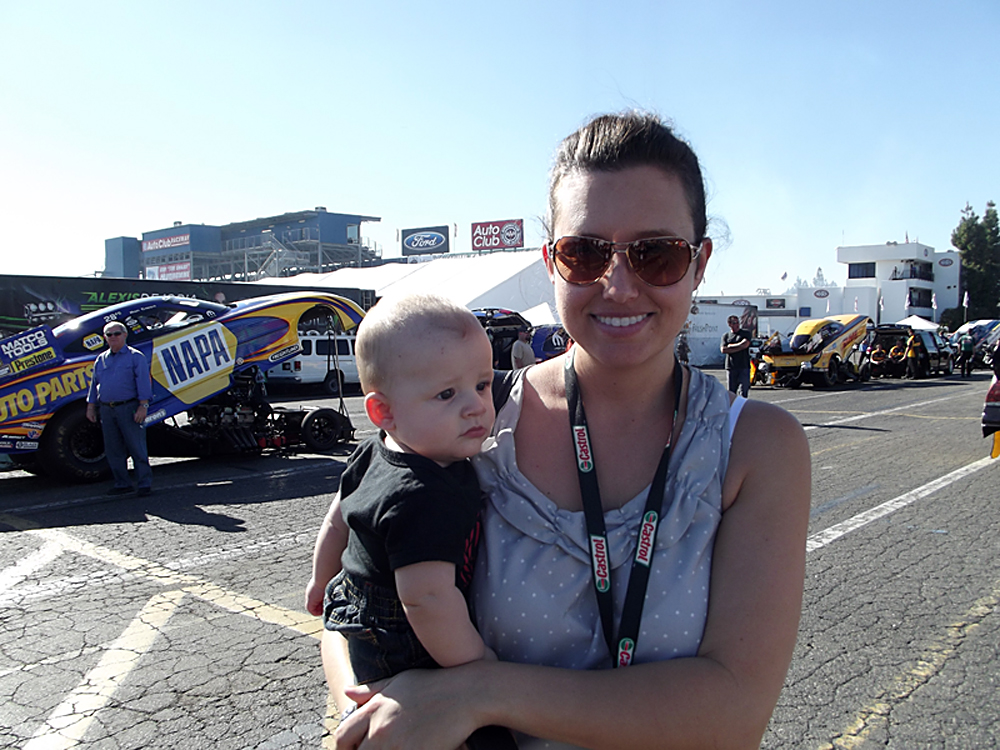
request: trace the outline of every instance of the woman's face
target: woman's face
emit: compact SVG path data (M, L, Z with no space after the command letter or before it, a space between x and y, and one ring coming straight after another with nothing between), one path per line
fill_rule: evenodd
M596 283L586 287L568 284L556 273L547 247L545 255L549 276L555 286L556 305L566 330L583 351L606 365L625 367L673 357L673 343L689 314L693 291L701 281L713 246L707 238L700 254L680 281L669 287L651 287L636 276L623 253L615 253L607 273ZM653 166L638 166L612 172L573 172L562 178L555 192L554 239L569 235L592 237L617 242L628 242L643 238L676 236L693 243L696 238L693 223L681 182L673 175Z

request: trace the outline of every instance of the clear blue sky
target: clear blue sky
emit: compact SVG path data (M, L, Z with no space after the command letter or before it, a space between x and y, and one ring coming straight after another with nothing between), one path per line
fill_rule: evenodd
M221 224L322 205L333 211L383 217L363 230L390 256L398 255L397 229L457 223L456 251L468 250L470 222L524 217L528 244L540 244L548 165L556 143L594 113L640 106L672 119L703 161L718 244L704 292L729 294L784 290L781 274L811 279L818 268L841 285L846 274L835 257L836 246L916 240L944 250L967 202L981 215L988 200L1000 200L1000 4L997 0L800 2L671 1L345 2L101 2L0 0L0 215L3 229L1 273L83 275L103 269L104 240L185 223Z

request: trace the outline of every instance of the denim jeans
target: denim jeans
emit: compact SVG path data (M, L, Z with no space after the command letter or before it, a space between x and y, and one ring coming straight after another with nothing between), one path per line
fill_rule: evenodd
M343 633L347 639L351 664L358 682L365 683L389 677L411 668L435 668L436 663L420 642L407 619L401 602L394 591L351 576L342 571L327 586L324 605L324 625L326 629Z
M750 371L748 367L747 369L727 369L728 390L745 398L749 398L750 382Z
M100 407L100 416L106 456L114 478L114 486L124 488L132 486L127 467L127 457L132 456L137 484L140 488L151 488L152 478L147 449L145 428L133 420L138 406L138 400L131 400L112 407L102 403Z

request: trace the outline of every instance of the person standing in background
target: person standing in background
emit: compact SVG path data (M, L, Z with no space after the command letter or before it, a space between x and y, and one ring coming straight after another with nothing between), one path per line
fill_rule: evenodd
M749 397L750 379L750 364L749 349L751 342L751 336L750 332L740 327L739 319L734 314L726 320L731 330L722 337L720 348L725 357L725 367L728 378L728 390L745 398Z
M148 362L140 351L127 345L127 330L124 324L115 320L104 327L104 335L109 347L95 361L92 381L88 390L86 416L92 422L97 422L99 413L106 454L114 479L114 484L107 494L111 496L128 494L133 491L126 460L131 455L135 469L138 496L150 495L152 478L143 423L146 417L152 389Z
M519 326L517 334L518 338L514 343L511 350L511 362L513 371L519 369L532 365L536 363L536 357L530 343L531 338L530 334L525 326Z

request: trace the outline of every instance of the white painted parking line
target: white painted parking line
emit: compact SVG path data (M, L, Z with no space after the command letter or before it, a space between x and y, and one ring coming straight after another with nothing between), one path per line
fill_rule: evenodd
M845 424L884 415L890 414L909 409L913 409L953 399L958 397L963 394L956 394L940 398L928 400L868 413L861 414L817 425L813 425L805 426L803 429L807 431Z
M821 548L847 534L888 515L992 464L1000 465L1000 461L986 457L954 471L917 488L822 531L809 536L807 540L807 553Z
M35 572L46 566L58 557L63 551L63 547L57 543L49 541L42 547L23 558L14 565L0 571L0 592L9 591L29 577Z
M46 721L24 746L24 750L62 750L74 747L80 743L100 710L106 706L122 683L152 646L157 636L184 596L182 591L174 590L160 593L151 598L122 634L104 654L97 665L87 673L79 684L49 716Z

